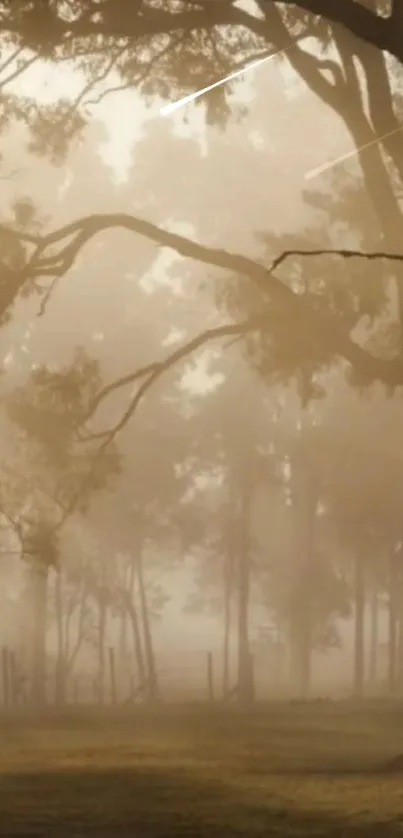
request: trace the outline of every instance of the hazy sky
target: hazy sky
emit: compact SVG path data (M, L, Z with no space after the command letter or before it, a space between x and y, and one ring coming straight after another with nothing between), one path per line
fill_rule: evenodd
M78 215L111 209L136 213L183 234L219 246L259 255L256 234L264 229L278 235L302 235L307 224L317 223L316 239L327 243L328 229L320 230L320 216L306 206L305 191L329 188L327 174L306 182L306 173L353 150L352 142L340 119L310 91L284 58L253 68L231 86L233 104L247 106L247 116L240 121L230 118L224 132L206 125L203 100L163 118L159 113L163 102L147 103L139 90L115 92L96 105L84 106L88 121L81 146L71 150L58 170L34 156L25 158L24 143L18 151L19 129L11 127L4 145L3 166L11 169L21 167L23 172L4 188L2 205L27 191L37 204L40 189L39 207L52 227L67 222ZM100 237L85 249L84 258L92 261L97 293L97 323L84 311L70 325L64 340L71 345L87 341L89 328L95 344L105 340L121 354L121 334L113 333L110 308L110 268L103 263ZM48 358L49 342L55 347L54 315L74 304L74 293L92 295L90 279L84 280L77 264L58 288L50 309L52 316L30 324L22 345L20 326L12 345L4 353L10 361L18 350ZM9 88L42 104L79 96L86 79L64 63L37 62ZM151 292L157 283L175 282L175 266L182 261L171 251L154 249L152 263L138 282ZM131 246L152 247L128 236L120 272L131 281ZM202 389L209 386L207 355L187 381ZM203 303L197 298L188 300L189 324L203 325L196 315ZM89 96L95 100L118 81L112 75ZM168 330L164 339L166 347L183 336L183 329ZM361 178L357 160L351 159L343 166L357 179ZM346 229L333 232L341 246L350 243ZM32 329L40 336L36 353L33 349ZM98 154L106 169L93 165L94 154ZM107 236L117 242L120 234L114 231ZM130 310L126 291L125 320ZM149 207L143 197L154 194ZM303 47L315 51L312 41ZM192 305L197 313L190 317Z
M88 124L81 146L70 153L59 169L18 149L21 131L13 126L8 133L3 166L19 163L29 171L3 187L3 204L24 192L30 194L53 227L86 213L116 210L138 214L205 242L254 255L263 253L255 234L263 230L304 240L306 225L317 223L316 238L327 242L329 230L320 226L321 214L305 204L304 190L329 188L326 176L308 184L304 177L308 171L352 150L352 142L340 120L308 90L284 59L258 67L236 82L233 102L248 105L248 114L240 123L231 118L223 131L206 126L203 102L167 117L159 116L163 102L148 106L139 92L122 91L105 98L100 104L87 108ZM18 360L24 354L38 362L51 358L69 358L75 345L82 344L100 356L108 369L118 373L137 366L152 316L157 323L154 348L161 332L166 345L174 339L165 310L165 298L150 298L150 321L141 324L136 310L137 276L146 287L169 280L173 285L184 266L175 254L133 237L113 231L91 243L58 288L45 317L39 320L32 314L32 301L21 305L14 325L7 330L9 340L3 354ZM15 92L36 97L38 103L49 103L62 96L76 97L84 79L67 68L37 62L14 86ZM211 303L209 297L188 291L206 274L208 281L213 272L192 264L186 276L181 325L191 332L210 325ZM185 380L202 389L211 384L206 360ZM356 179L360 177L357 160L345 164ZM339 244L346 244L346 231L338 230ZM95 146L101 159L94 164ZM198 633L203 632L203 621L198 620ZM159 326L167 320L166 333ZM184 333L178 328L176 338Z
M26 154L20 128L11 126L3 146L3 169L22 168L22 173L3 187L2 207L27 192L53 227L94 211L129 211L204 242L257 256L261 248L255 235L265 229L276 235L303 236L306 225L316 223L316 243L327 242L328 228L320 229L320 215L306 205L304 191L329 188L327 174L307 183L306 172L351 150L351 140L338 117L311 92L283 57L249 71L231 87L233 103L247 105L247 114L241 121L231 118L223 131L206 125L203 99L167 117L160 116L161 101L150 105L138 90L114 93L86 110L88 122L81 144L73 147L60 167L52 167L47 160ZM56 354L70 356L74 345L90 345L91 350L101 354L112 372L123 357L133 357L133 329L139 330L133 281L151 292L158 283L175 283L176 266L183 262L173 251L159 250L141 239L114 231L94 240L56 290L47 315L40 320L23 312L32 310L32 302L21 305L4 354L10 363L23 353L38 363ZM45 104L64 97L75 98L83 88L84 77L65 65L37 62L12 86L16 92ZM191 332L211 324L211 300L187 293L184 327ZM202 390L212 385L208 370L209 358L207 353L186 376L186 382ZM55 330L55 323L69 309L75 312L67 331ZM182 338L185 330L166 328L165 347ZM140 274L132 259L133 248L151 263ZM110 290L113 273L127 279L113 295L113 309ZM112 77L89 96L94 99L118 81ZM206 271L190 263L190 286ZM345 167L360 178L357 161L350 159ZM348 234L340 229L338 243L346 246ZM117 250L103 247L107 241L116 242ZM142 341L137 337L136 352ZM82 259L87 267L83 276ZM157 302L150 302L153 313Z

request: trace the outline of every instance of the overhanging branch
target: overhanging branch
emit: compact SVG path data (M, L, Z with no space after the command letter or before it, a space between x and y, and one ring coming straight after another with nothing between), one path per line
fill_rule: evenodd
M229 323L209 329L195 336L162 360L141 368L130 374L117 379L102 389L92 403L86 421L93 415L101 403L114 392L143 379L136 393L130 400L128 406L115 426L107 431L87 435L82 441L98 439L103 439L105 444L109 444L129 421L150 388L156 384L160 377L203 346L221 338L232 336L241 336L267 328L267 316L260 316L247 319L238 323Z
M84 217L53 232L35 239L37 251L29 266L31 276L63 276L73 264L79 252L95 235L107 229L120 228L142 235L160 246L173 249L180 255L249 279L257 286L277 315L287 317L291 327L294 318L299 322L304 322L308 342L320 343L330 357L345 358L363 378L369 381L379 380L390 386L395 387L403 384L403 360L398 356L390 360L377 357L354 341L346 328L332 312L325 312L315 296L297 294L275 274L275 270L292 258L309 258L331 256L347 259L385 260L403 262L403 254L383 251L365 252L355 249L290 249L282 253L266 266L248 257L218 248L209 247L173 232L163 229L152 223L127 214L98 214ZM46 256L47 250L67 241L54 255Z
M23 43L36 46L38 53L69 41L87 42L88 54L99 45L95 38L124 39L131 46L141 39L161 34L186 33L197 31L212 31L221 27L244 28L265 41L271 38L264 21L258 19L253 13L234 5L234 0L200 0L196 3L191 0L179 11L161 3L158 7L135 1L120 3L116 0L102 0L97 6L97 19L93 17L84 7L81 11L77 3L77 14L70 20L58 13L58 4L27 4L26 10L20 8L20 4L0 2L0 31L14 34ZM364 41L403 60L403 40L401 6L400 0L394 0L392 15L387 19L357 0L282 0L260 0L261 4L282 7L286 5L294 7L296 15L307 12L342 27Z

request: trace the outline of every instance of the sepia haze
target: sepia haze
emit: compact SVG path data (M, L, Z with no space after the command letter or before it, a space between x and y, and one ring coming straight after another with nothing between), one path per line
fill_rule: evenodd
M119 660L119 687L123 700L130 692L130 673L139 680L131 595L142 620L141 587L129 588L140 550L151 621L141 643L150 631L161 694L205 696L207 655L213 655L218 691L225 676L225 642L233 681L237 681L238 642L253 653L256 690L265 696L346 695L370 679L370 692L378 694L387 680L388 559L401 549L399 480L401 395L364 383L364 394L345 378L345 366L321 351L300 361L301 336L293 317L275 320L276 347L264 339L215 341L200 348L155 383L111 444L119 463L82 509L73 510L59 528L56 502L38 500L44 487L53 495L68 475L70 431L62 429L49 454L45 434L68 409L42 399L31 374L45 365L54 373L81 362L77 350L99 363L100 387L166 356L192 337L267 306L240 275L215 269L123 229L106 229L89 240L43 302L43 290L20 296L2 329L3 401L1 449L5 467L5 502L1 630L4 644L21 656L21 667L38 666L38 648L29 664L28 640L35 614L35 590L26 585L30 562L22 561L11 520L29 515L58 529L57 566L49 570L46 610L46 697L52 702L59 665L79 640L79 649L62 688L71 699L74 678L82 678L85 700L93 678L103 681L103 701L110 687L104 650L113 647ZM364 87L370 82L371 54L366 52L356 73L338 39L326 49L320 37L310 35L299 43L317 67L312 87L291 50L231 82L219 99L216 118L211 94L162 119L161 111L174 97L150 96L134 83L114 92L120 77L112 72L76 105L85 122L57 161L30 148L31 126L12 119L2 133L2 210L6 225L13 225L14 204L28 202L47 233L93 213L133 215L209 248L234 252L267 265L284 250L390 250L379 206L372 203L379 185L401 205L401 139L396 130L393 149L374 146L359 154L351 127L365 125ZM317 295L383 356L393 353L397 300L394 282L400 266L323 256L308 262L297 258L278 267L278 276L296 292ZM70 62L41 58L5 88L18 104L33 100L39 112L65 98L73 104L85 85L85 74ZM227 591L227 563L242 539L251 564L246 606L237 604L237 575ZM104 401L89 424L91 433L101 433L117 422L132 392L129 386ZM346 116L318 94L331 74L341 84L334 61L346 66ZM365 603L355 602L355 555L365 555L370 569ZM310 594L296 591L304 561L319 582L310 582L312 625L306 625ZM367 619L360 642L370 649L364 663L357 660L357 606ZM392 60L387 67L393 106L400 107L400 80ZM303 627L310 636L302 652L294 636ZM93 450L95 442L74 441L74 451ZM19 487L19 473L32 478L31 490ZM58 616L60 585L65 598L64 615ZM232 614L225 641L223 623L228 607ZM244 607L247 626L240 627L237 607ZM389 131L380 112L377 136ZM358 152L333 171L331 162ZM310 398L317 385L325 389L321 398ZM367 184L372 165L378 185ZM307 183L305 174L317 170L319 176ZM242 4L246 14L256 14L251 4Z

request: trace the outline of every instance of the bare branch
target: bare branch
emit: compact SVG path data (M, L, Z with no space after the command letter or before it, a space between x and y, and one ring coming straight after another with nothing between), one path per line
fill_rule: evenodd
M370 260L384 259L403 262L403 254L382 251L366 252L354 249L287 250L274 260L268 268L245 256L222 249L208 247L190 239L162 228L152 223L127 214L96 214L79 219L42 237L29 238L41 246L42 255L51 246L68 239L72 240L64 248L54 255L41 260L37 258L35 265L35 275L51 275L52 270L60 275L64 274L73 264L82 247L101 231L118 227L142 235L161 246L173 249L181 255L203 263L248 276L256 280L264 281L268 291L267 278L270 273L288 258L296 256L305 257L334 255L344 258L364 258Z
M233 324L226 325L205 331L193 338L162 361L149 364L115 380L101 390L92 403L86 421L95 413L101 403L113 393L143 378L147 377L145 382L140 387L141 399L144 395L143 388L147 391L155 379L168 369L184 359L206 343L224 336L232 336L232 340L224 345L229 346L244 336L247 332L258 329L267 331L273 318L278 319L279 311L266 313L260 317ZM269 275L288 259L295 256L305 258L309 257L334 256L346 259L355 258L361 258L372 260L389 259L393 261L403 262L403 255L395 254L388 254L382 251L367 253L353 249L321 249L303 250L297 249L285 251L273 260L269 268L265 269ZM91 439L108 437L112 432L113 436L124 426L132 414L130 411L126 418L126 413L112 431L102 432L84 437L83 442ZM297 299L301 299L285 286L287 292ZM359 353L367 352L361 348L357 346ZM133 400L136 408L138 395Z
M34 55L27 59L21 66L17 66L5 79L0 81L0 88L2 91L4 87L21 76L28 69L35 63L39 61L39 55Z
M0 73L3 73L14 61L18 59L18 58L24 51L24 47L18 46L14 51L0 66Z
M153 373L158 366L159 362L154 362L127 375L119 378L103 388L98 394L91 404L89 412L86 418L86 421L94 414L101 402L102 402L112 393L130 384L134 384L138 380Z
M89 435L86 439L104 439L106 444L110 443L127 423L148 391L163 374L206 344L223 337L246 334L267 327L267 316L252 317L239 323L225 324L205 331L197 335L169 355L163 360L139 369L133 373L116 380L101 390L92 404L87 419L93 414L101 402L113 392L138 380L144 378L137 391L130 401L129 405L113 428L106 431Z
M188 33L181 33L173 41L168 43L165 47L149 60L145 67L140 71L136 77L131 78L128 82L111 87L100 93L98 97L93 100L87 100L84 104L88 106L98 104L107 97L109 97L112 93L121 92L127 89L131 89L135 85L139 86L148 78L152 70L168 52L175 49L188 38ZM129 47L124 47L125 52Z
M371 261L380 260L403 262L403 254L399 254L389 253L385 251L375 251L367 252L355 249L314 249L306 250L296 249L285 251L273 260L268 270L271 272L275 269L287 259L294 256L301 257L337 256L344 259L359 258Z
M105 81L129 47L126 46L114 52L112 57L104 66L100 72L90 79L73 101L67 113L64 121L66 121L81 104L87 106L91 102L84 99L100 82Z
M125 214L99 214L82 218L42 237L34 238L37 249L32 261L25 269L25 276L63 276L72 265L81 248L93 237L103 230L119 227L146 237L160 246L171 248L181 255L196 260L201 263L247 277L256 284L267 300L290 318L304 319L308 341L319 342L327 351L329 356L342 357L369 380L380 380L391 386L403 385L403 363L399 356L389 361L376 357L355 342L337 317L330 312L325 312L315 296L297 294L273 273L288 259L327 256L336 256L344 259L359 258L403 262L403 254L383 251L365 252L355 249L338 249L287 250L274 259L269 267L243 255L203 245L181 235L165 230L150 222ZM55 254L47 257L46 250L68 239L68 243Z

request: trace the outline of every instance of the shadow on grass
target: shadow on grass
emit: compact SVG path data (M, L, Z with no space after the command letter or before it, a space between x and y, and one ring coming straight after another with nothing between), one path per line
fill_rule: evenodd
M238 794L218 783L194 778L178 772L140 771L135 769L110 771L69 771L49 773L3 775L0 779L0 834L6 838L40 838L72 838L76 836L96 836L100 838L136 838L229 838L234 835L240 838L341 838L393 838L402 835L401 823L362 823L338 819L325 813L313 814L283 809L268 793L267 806L248 800L247 792Z

